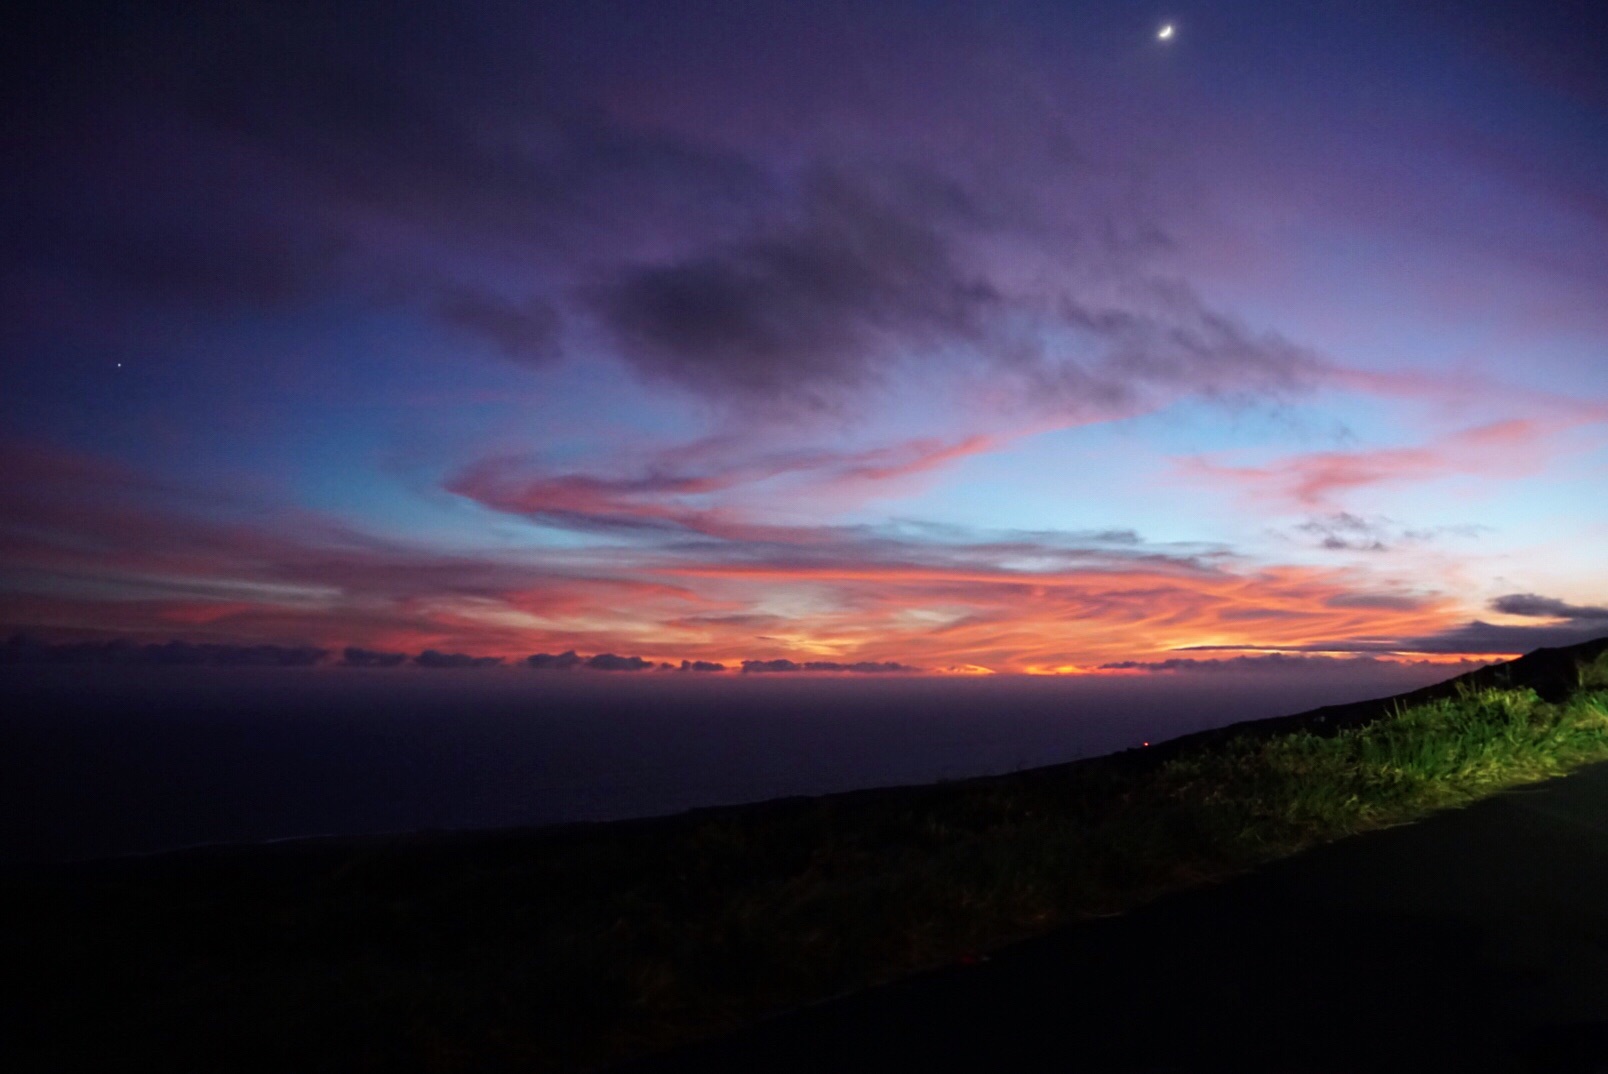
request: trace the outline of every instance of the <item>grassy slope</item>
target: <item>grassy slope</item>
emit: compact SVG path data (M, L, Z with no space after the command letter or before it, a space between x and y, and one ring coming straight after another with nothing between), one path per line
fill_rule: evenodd
M951 960L1085 916L1109 913L1346 834L1393 824L1608 756L1608 643L1522 661L1418 696L1410 707L1354 706L1207 734L1161 748L1009 776L706 811L660 820L529 832L221 850L9 875L0 893L13 906L0 955L30 987L12 1031L50 1057L160 1055L171 1065L239 1064L244 1055L271 1067L314 1054L334 1067L576 1068L719 1031L773 1011Z

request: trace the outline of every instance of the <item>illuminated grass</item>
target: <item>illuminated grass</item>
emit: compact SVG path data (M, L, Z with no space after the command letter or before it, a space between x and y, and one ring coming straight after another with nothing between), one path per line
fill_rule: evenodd
M346 1066L420 1061L447 1071L518 1062L532 1069L576 1069L731 1028L770 1012L947 962L1090 915L1108 914L1352 833L1390 826L1608 757L1608 652L1580 669L1578 689L1554 704L1525 689L1469 689L1338 733L1242 737L1186 749L1162 761L1144 752L988 779L714 810L664 820L486 837L170 862L110 870L98 879L25 879L2 889L30 926L20 951L43 962L35 977L108 998L93 1012L60 1004L37 1018L92 1019L114 1040L216 1034ZM210 1014L227 1001L233 1022Z
M1172 796L1174 807L1200 814L1221 846L1258 857L1260 847L1277 853L1361 831L1411 820L1427 811L1465 804L1502 788L1557 776L1585 763L1608 758L1608 692L1583 689L1562 704L1548 704L1529 689L1484 689L1402 710L1382 721L1325 738L1301 732L1259 742L1237 740L1226 747L1169 762L1157 774L1154 792Z

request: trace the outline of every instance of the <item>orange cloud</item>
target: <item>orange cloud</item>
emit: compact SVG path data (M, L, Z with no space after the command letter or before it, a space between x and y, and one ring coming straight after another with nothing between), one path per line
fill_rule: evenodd
M17 582L0 594L0 627L58 633L112 632L235 643L274 643L416 651L427 648L519 657L540 651L632 654L668 662L770 660L845 664L892 662L931 670L1080 672L1116 661L1154 659L1194 648L1458 652L1457 644L1490 648L1488 633L1455 633L1467 615L1452 596L1374 572L1246 561L1222 549L1149 546L1130 533L968 533L947 529L707 524L707 516L678 521L668 538L572 549L454 553L377 539L304 514L265 520L248 529L191 513L118 503L94 487L86 501L61 490L46 467L40 477L54 493L29 497L26 482L0 487L0 496L29 504L28 527L0 527L0 538ZM832 473L831 480L893 480L984 448L981 440L905 447L893 457L848 455L805 471ZM1351 486L1359 474L1419 472L1447 455L1444 444L1362 463L1323 458L1295 471L1322 492ZM617 510L656 520L657 493L560 483L571 508ZM1516 422L1473 429L1448 443L1474 453L1534 444L1539 435L1531 423ZM690 485L655 480L653 489Z

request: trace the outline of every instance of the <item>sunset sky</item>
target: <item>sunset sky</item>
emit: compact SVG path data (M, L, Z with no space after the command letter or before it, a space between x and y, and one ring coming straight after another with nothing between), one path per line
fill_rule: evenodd
M1390 3L587 3L252 4L52 9L6 43L0 319L0 636L495 654L613 654L649 662L881 664L936 671L1135 673L1182 660L1482 659L1608 633L1608 12L1602 4Z

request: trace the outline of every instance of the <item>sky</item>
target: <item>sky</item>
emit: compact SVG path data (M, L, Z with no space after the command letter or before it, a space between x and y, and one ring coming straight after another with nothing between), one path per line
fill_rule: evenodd
M0 287L0 633L38 639L11 652L137 644L180 658L393 661L389 653L597 668L1143 674L1182 668L1487 659L1608 633L1608 8L1595 3L1389 3L613 3L54 5L22 18L5 42Z

